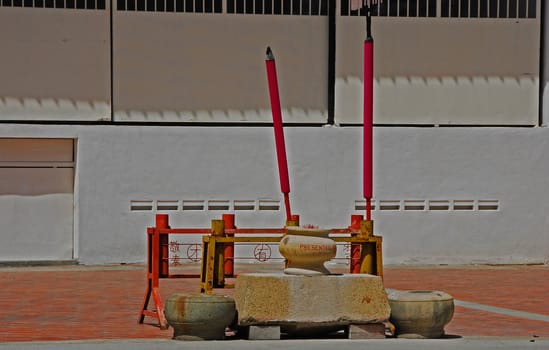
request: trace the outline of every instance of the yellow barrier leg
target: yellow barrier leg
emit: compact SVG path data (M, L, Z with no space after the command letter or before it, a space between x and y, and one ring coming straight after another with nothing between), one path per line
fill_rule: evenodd
M200 289L201 293L211 293L213 288L214 263L215 253L215 238L211 236L203 236L203 255L202 259L201 280Z
M367 242L361 244L361 265L360 272L363 273L376 275L376 242Z

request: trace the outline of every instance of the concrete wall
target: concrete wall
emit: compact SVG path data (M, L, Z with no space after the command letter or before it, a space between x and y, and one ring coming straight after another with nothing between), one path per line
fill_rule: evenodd
M372 21L372 31L374 38L374 109L375 123L399 125L420 124L465 125L538 125L538 110L540 26L540 19L529 19L397 18L375 17ZM341 124L358 124L362 122L362 97L363 62L364 18L341 16L337 18L336 83L336 121Z
M208 122L271 121L271 116L265 69L265 52L267 46L271 46L277 59L281 95L287 115L292 122L314 122L321 123L326 120L328 83L327 72L327 18L318 16L240 15L141 13L117 11L114 16L114 119L118 121L145 121L171 122L192 121Z
M110 8L93 10L53 8L23 8L0 5L0 40L5 64L0 67L0 119L12 121L52 121L193 122L271 122L264 64L266 46L272 46L277 59L282 107L286 123L325 123L328 116L328 17L313 15L281 15L210 13L195 13L113 10L111 18ZM538 109L540 18L499 18L385 17L374 17L376 95L375 122L379 124L504 125L538 125ZM338 15L336 19L336 50L335 121L340 124L361 124L362 66L362 44L364 37L364 17Z
M0 119L5 120L68 120L75 121L110 120L110 66L109 15L108 11L42 8L24 8L1 6L0 11L0 43L2 50L2 64L0 68Z
M549 168L549 131L544 128L388 128L375 128L375 204L390 200L397 201L399 210L381 210L378 205L373 213L376 231L384 237L384 263L543 263L549 260L548 232L549 190L546 179ZM0 130L0 137L64 137L77 139L75 194L75 257L84 264L100 263L141 262L145 260L145 227L153 224L155 211L131 211L131 200L255 200L263 198L281 200L275 163L272 130L268 128L232 128L109 126L44 126L3 124ZM361 199L361 128L319 128L286 128L293 210L301 215L302 222L331 227L346 227L355 211L355 201ZM172 226L208 227L211 218L219 218L223 211L208 210L187 212L180 210L170 211ZM237 213L237 226L282 226L284 221L283 211L256 211ZM409 210L404 207L410 200L425 201L424 210ZM472 208L460 211L456 200L472 201ZM434 200L449 202L448 209L437 210Z

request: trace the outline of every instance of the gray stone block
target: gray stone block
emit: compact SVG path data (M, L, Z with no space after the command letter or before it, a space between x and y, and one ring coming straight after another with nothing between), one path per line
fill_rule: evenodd
M280 340L280 326L249 326L249 331L248 340Z

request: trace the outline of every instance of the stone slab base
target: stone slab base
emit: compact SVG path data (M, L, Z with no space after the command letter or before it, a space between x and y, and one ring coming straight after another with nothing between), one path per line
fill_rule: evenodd
M238 313L238 324L244 326L259 325L263 326L274 325L279 325L288 332L314 332L315 328L319 330L340 329L350 325L380 323L389 319L390 309L388 298L380 277L371 275L361 274L302 276L287 275L282 273L253 273L238 275L236 282L234 296Z
M332 336L336 338L340 338L343 336L348 339L382 339L386 338L385 333L385 325L382 323L373 323L368 324L341 326L336 328L330 329L326 332L321 332L322 328L317 329L313 327L313 333L304 333L303 331L296 333L288 333L285 327L271 325L267 326L248 326L245 338L249 340L277 340L282 339L282 333L286 333L290 335L294 335L296 334L301 336L306 335L310 336L319 335L323 337L323 338ZM342 333L338 331L344 331Z
M385 325L382 323L373 323L375 324L351 325L350 325L348 329L348 339L385 339Z
M281 339L281 330L280 326L250 326L248 332L248 340L277 340Z

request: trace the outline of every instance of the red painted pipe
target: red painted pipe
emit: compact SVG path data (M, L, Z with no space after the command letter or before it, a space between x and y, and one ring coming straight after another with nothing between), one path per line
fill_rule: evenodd
M287 220L291 220L291 213L289 199L290 186L288 172L283 126L280 102L275 59L269 46L266 53L266 66L268 81L272 114L278 165L281 190L284 195Z
M224 271L225 277L234 277L234 243L230 242L224 243ZM222 214L222 219L224 222L224 230L231 229L236 229L235 222L235 214ZM227 237L233 236L234 238L234 233L231 234L227 233L226 234Z
M373 39L369 36L364 42L364 122L363 126L364 130L363 168L363 194L366 199L366 212L367 220L371 220L371 199L373 195L373 83L374 79L373 72Z
M159 235L159 250L158 254L159 268L159 277L168 277L169 273L169 235L165 234L160 235L157 230L157 234ZM169 216L166 214L156 214L155 219L155 223L156 229L169 229Z
M360 273L360 269L361 261L360 262L361 254L361 243L351 243L350 262L350 273L355 274ZM362 215L351 215L351 222L350 229L355 231L360 230L360 222L364 219ZM354 232L351 237L355 237L358 235Z

